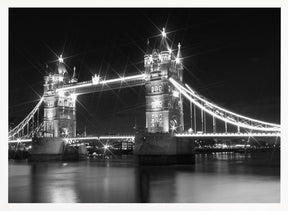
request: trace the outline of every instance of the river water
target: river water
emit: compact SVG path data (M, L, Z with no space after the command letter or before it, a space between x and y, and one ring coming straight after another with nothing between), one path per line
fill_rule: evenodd
M202 154L196 155L194 165L147 166L141 166L134 164L132 156L124 156L107 160L92 160L77 162L68 162L30 163L26 161L9 161L9 203L65 203L69 202L76 203L116 203L124 202L129 203L156 202L173 203L177 202L190 203L218 203L235 202L244 203L249 202L266 203L280 203L280 159L279 152L245 153L224 153Z

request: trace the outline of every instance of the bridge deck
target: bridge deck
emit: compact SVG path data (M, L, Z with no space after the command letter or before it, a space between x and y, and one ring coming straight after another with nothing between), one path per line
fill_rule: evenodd
M110 90L125 88L139 86L141 86L145 84L145 75L143 74L139 75L122 78L113 79L101 81L98 83L93 83L92 80L86 82L78 83L60 88L56 90L58 91L73 91L78 95L90 93L95 92L109 91Z
M228 138L245 137L280 137L281 134L279 133L178 133L180 134L175 134L176 137L183 138Z
M279 133L178 133L180 134L175 134L173 135L179 138L234 138L238 137L239 138L244 137L242 138L249 137L279 137L282 135ZM108 136L103 136L83 137L79 137L63 138L63 140L91 140L115 140L120 139L124 140L128 139L134 142L135 136L133 135L106 135ZM9 139L8 144L15 143L30 142L33 140L31 139L19 139L17 140L10 140Z

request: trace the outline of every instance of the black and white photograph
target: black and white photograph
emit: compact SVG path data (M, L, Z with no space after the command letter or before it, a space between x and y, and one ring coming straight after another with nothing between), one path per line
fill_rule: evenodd
M141 207L144 203L159 204L221 204L255 204L280 205L283 200L282 156L283 150L282 124L281 53L281 6L260 7L166 7L163 3L163 7L8 7L7 74L7 118L4 123L9 131L4 131L5 162L7 167L7 188L3 191L7 196L9 205L54 203L75 204L133 204Z

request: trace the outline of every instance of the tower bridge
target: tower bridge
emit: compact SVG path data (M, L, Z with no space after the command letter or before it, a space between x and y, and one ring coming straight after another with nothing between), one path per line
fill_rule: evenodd
M21 141L22 140L26 141L30 139L34 136L39 136L41 131L41 137L57 139L77 139L76 134L76 104L77 96L80 95L95 92L102 92L116 89L139 86L145 86L146 92L146 133L139 136L136 134L135 148L138 154L143 154L143 149L149 148L148 153L155 155L162 154L174 154L186 147L189 149L192 147L181 143L182 139L190 139L204 137L218 138L223 137L279 137L281 130L279 125L250 118L230 111L212 103L192 89L188 84L184 84L183 79L183 59L181 53L181 46L179 42L176 55L173 52L172 47L168 42L165 29L163 29L159 48L148 52L144 56L144 71L139 74L132 75L115 78L105 78L99 75L93 75L89 81L79 82L75 74L75 68L73 75L69 76L65 66L64 60L61 55L58 62L57 71L44 77L44 92L43 96L33 110L29 113L25 119L9 132L9 142ZM183 101L185 98L190 104L190 113L191 127L185 131L183 113ZM39 123L39 113L42 103L44 108L43 122ZM210 117L212 124L212 128L207 128L207 122ZM201 115L197 118L199 111ZM174 152L171 148L175 147Z

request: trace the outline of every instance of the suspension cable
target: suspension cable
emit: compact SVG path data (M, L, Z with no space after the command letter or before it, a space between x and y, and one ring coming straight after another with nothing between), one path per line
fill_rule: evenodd
M267 131L280 131L280 127L281 126L277 125L279 127L272 128L264 127L259 127L242 123L243 122L235 122L229 119L230 118L223 117L219 115L208 109L200 103L195 99L194 99L188 94L191 94L191 92L177 82L172 78L169 78L170 81L180 92L182 94L189 100L193 102L196 106L213 116L225 122L226 120L226 122L236 126L240 126L240 127L254 130Z
M189 90L186 89L186 91L190 93L193 97L195 97L201 101L213 107L223 111L226 113L239 117L245 119L249 121L251 121L259 123L276 127L280 127L280 125L271 123L258 120L254 119L241 115L235 113L221 107L214 104L210 102L205 99L202 98L196 94L194 93L196 93L189 85L185 84L185 85Z
M42 97L38 103L30 113L26 116L24 120L23 120L15 127L10 131L9 132L9 138L15 136L15 134L19 133L29 122L32 118L36 112L37 111L38 111L40 106L44 99L44 97Z

